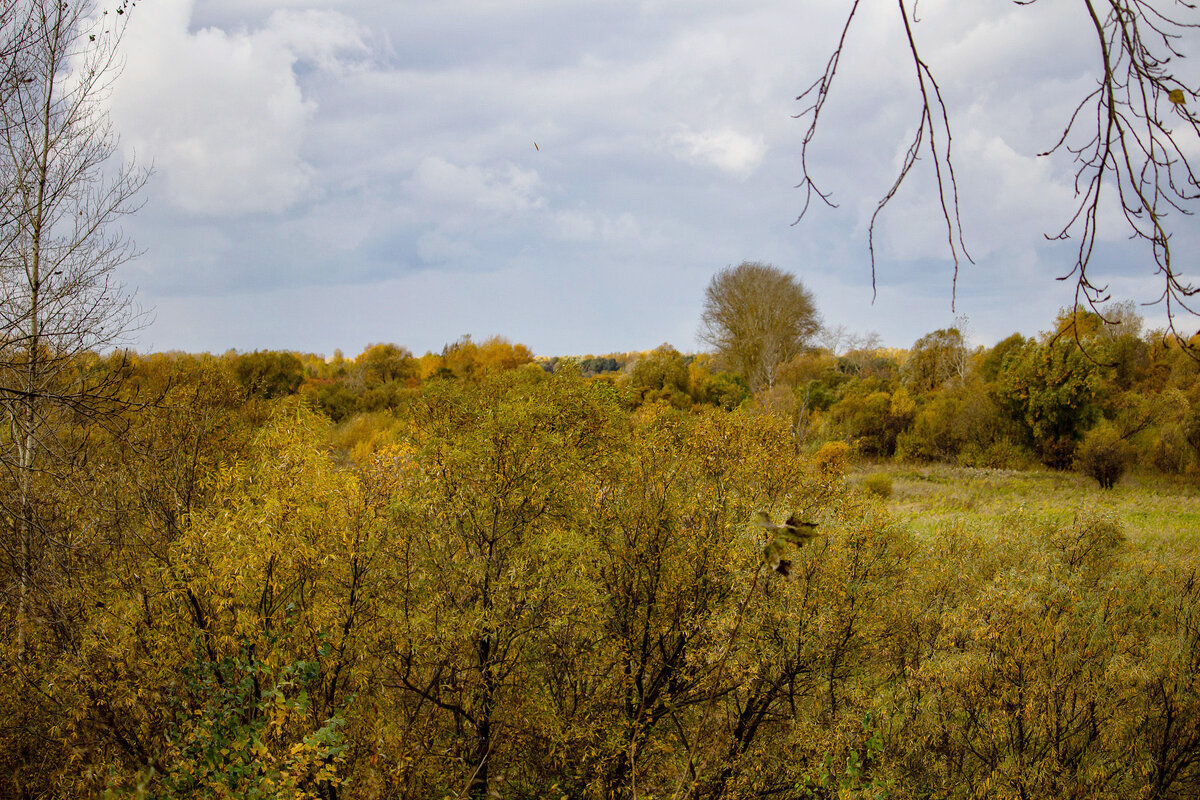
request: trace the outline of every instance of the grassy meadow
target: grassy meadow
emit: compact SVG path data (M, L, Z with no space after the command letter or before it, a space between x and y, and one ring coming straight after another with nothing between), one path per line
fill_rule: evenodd
M1044 469L1026 470L981 469L939 464L922 466L890 463L863 465L850 477L853 482L886 486L890 480L891 494L884 499L890 510L906 521L920 538L940 535L960 529L1006 537L1013 531L1056 525L1068 525L1082 517L1097 515L1116 522L1132 544L1141 548L1170 549L1193 552L1200 548L1200 488L1184 480L1143 473L1130 473L1113 490L1101 490L1094 480L1078 473Z

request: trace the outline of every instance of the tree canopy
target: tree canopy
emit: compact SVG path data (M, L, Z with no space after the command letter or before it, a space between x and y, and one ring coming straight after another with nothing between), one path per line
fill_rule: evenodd
M821 327L811 293L793 275L768 264L746 261L735 267L727 267L714 276L706 291L699 335L701 341L713 347L720 363L747 381L752 391L773 385L780 366L801 353Z

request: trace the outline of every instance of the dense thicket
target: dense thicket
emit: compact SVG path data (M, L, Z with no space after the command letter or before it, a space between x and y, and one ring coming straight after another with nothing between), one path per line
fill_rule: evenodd
M503 341L490 343L504 363L425 357L378 345L353 362L300 357L159 355L121 362L124 425L73 427L83 452L71 484L47 488L42 514L72 536L56 569L35 588L54 615L33 620L21 651L15 645L13 604L0 605L0 795L15 797L598 797L1193 797L1200 788L1200 599L1195 549L1132 550L1114 521L1084 515L1070 525L1045 525L1014 514L1002 543L958 529L919 539L843 477L849 445L832 441L809 456L815 428L853 422L849 398L875 405L902 449L934 407L971 421L955 454L1031 446L996 388L1003 377L1061 342L1016 342L988 381L981 352L933 391L908 390L891 354L839 358L815 353L792 365L793 381L729 410L707 396L721 383L699 360L660 347L641 370L587 377L566 361L551 372ZM1131 392L1155 375L1161 396L1186 397L1195 367L1147 344L1127 374ZM763 555L773 530L752 524L759 512L817 522L819 536L803 548L788 545L789 576ZM1114 431L1163 429L1153 400L1099 398L1097 414ZM313 387L341 386L355 403L335 426Z
M905 351L807 348L818 323L805 290L776 269L748 263L717 275L705 319L719 358L686 356L667 344L649 352L538 360L522 344L465 338L418 358L398 344L373 344L353 360L279 352L102 356L129 330L130 308L110 279L131 248L108 224L124 213L142 178L106 163L115 147L99 107L112 48L86 28L89 4L0 1L3 129L0 258L0 641L0 798L336 798L1195 797L1200 790L1200 556L1187 541L1134 550L1115 521L1084 514L1064 526L1010 514L1001 540L954 528L919 537L885 511L886 479L859 491L844 478L848 460L864 455L992 466L1076 466L1110 489L1130 465L1192 477L1200 470L1200 372L1188 353L1142 331L1132 310L1062 316L1048 334L971 351L959 329L936 330ZM88 67L63 80L76 57Z

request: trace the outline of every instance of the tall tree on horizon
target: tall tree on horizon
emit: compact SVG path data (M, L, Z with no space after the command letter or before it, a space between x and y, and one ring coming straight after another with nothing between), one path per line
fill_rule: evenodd
M707 288L698 339L713 348L720 364L746 380L753 392L774 385L777 369L803 351L821 327L811 293L793 275L768 264L746 261L735 267L727 267L716 274Z

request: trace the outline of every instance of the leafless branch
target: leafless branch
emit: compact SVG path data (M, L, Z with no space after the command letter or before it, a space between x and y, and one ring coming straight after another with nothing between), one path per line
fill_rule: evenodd
M956 295L956 290L960 256L972 262L964 241L960 216L957 182L951 156L952 136L948 113L940 87L931 70L920 54L912 28L913 19L904 0L896 0L916 73L918 87L922 98L920 119L894 182L877 204L868 228L868 246L871 262L873 301L877 294L874 238L877 220L884 209L891 201L913 169L922 151L928 150L934 167L938 197L946 230L947 241L954 264L953 289ZM812 194L816 194L831 207L836 207L829 195L818 189L808 170L807 150L816 132L821 114L827 101L848 34L859 5L856 0L847 16L837 47L828 62L823 76L796 99L811 99L812 104L802 111L796 118L809 117L809 125L801 146L802 183L798 187L807 190L804 205L796 222L803 218L809 207Z
M1170 220L1191 215L1200 196L1195 144L1200 140L1200 120L1188 106L1200 100L1200 85L1190 85L1175 72L1174 61L1184 57L1183 41L1200 30L1197 5L1181 0L1080 0L1085 24L1064 32L1068 37L1083 29L1093 36L1098 55L1097 88L1086 95L1072 111L1055 145L1039 155L1069 152L1074 162L1077 204L1064 225L1046 238L1053 240L1078 239L1075 263L1059 280L1075 281L1074 306L1095 310L1109 298L1106 286L1094 280L1090 267L1095 253L1102 209L1114 198L1120 206L1130 238L1148 243L1163 290L1152 303L1166 306L1171 334L1183 343L1188 339L1176 329L1178 314L1196 314L1191 300L1200 290L1184 278L1173 259ZM897 0L901 25L916 74L921 101L920 119L895 179L872 213L868 239L874 290L876 263L874 232L876 222L925 152L931 159L956 282L961 257L971 260L964 243L951 147L952 139L950 119L938 81L922 56L914 32L916 2ZM811 103L796 116L809 120L800 151L805 199L797 222L808 211L813 193L833 207L830 195L818 189L811 175L807 157L859 8L857 1L849 9L837 43L822 76L797 98ZM1038 0L1013 0L1017 6L1033 5Z

